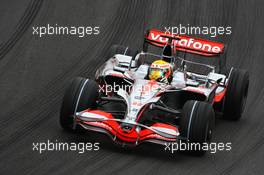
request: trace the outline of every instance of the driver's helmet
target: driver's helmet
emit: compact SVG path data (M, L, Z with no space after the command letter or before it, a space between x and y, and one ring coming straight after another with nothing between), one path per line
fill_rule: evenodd
M164 83L169 83L171 81L172 77L172 73L173 73L172 69L172 65L169 63L163 60L156 60L151 64L149 69L148 78L151 80L153 80Z

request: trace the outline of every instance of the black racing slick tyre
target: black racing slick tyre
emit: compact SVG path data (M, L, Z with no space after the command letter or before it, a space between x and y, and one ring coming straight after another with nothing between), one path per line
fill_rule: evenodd
M132 56L133 60L138 53L138 51L136 50L134 50L128 47L120 45L114 45L110 48L109 57L107 58L110 58L114 56L116 54L121 54L129 56Z
M99 94L98 90L98 86L95 81L84 78L83 78L77 77L79 78L76 78L72 81L70 86L66 89L61 108L60 115L60 124L62 128L68 131L80 131L83 129L79 126L74 127L74 114L81 111L86 109L91 108L91 109L96 108L96 102L98 98Z
M224 119L233 120L239 120L241 117L243 113L245 106L248 93L249 83L249 74L247 71L238 69L231 69L227 86L226 94L224 100L223 113L223 117Z
M210 143L212 137L212 133L214 128L215 122L215 114L212 105L208 103L200 101L196 101L190 100L192 101L187 101L184 105L182 113L182 116L180 120L180 135L181 137L186 139L188 141L184 142L189 145L194 145L186 151L184 151L193 155L201 156L205 154L207 150L203 148L203 144L207 144Z

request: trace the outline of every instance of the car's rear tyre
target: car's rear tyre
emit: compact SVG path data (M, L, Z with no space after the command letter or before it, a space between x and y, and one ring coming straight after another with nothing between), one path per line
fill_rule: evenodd
M188 101L184 104L182 118L181 116L180 123L180 134L182 137L187 139L187 140L186 144L195 145L197 145L190 150L189 150L184 151L193 155L197 155L200 156L205 154L207 150L203 150L202 148L204 143L210 143L212 136L213 129L215 124L215 116L213 108L211 104L204 102L190 100L192 101Z
M61 108L60 115L60 124L65 130L70 131L80 131L83 129L79 126L74 127L74 114L77 112L90 108L96 108L96 101L98 98L98 86L95 81L84 78L82 78L78 77L73 80L70 86L66 89Z
M244 110L248 93L249 81L249 74L247 71L238 69L232 69L230 73L230 77L229 78L225 97L223 102L223 118L225 119L232 120L236 120L240 119Z
M113 45L110 49L109 56L108 54L108 59L112 57L116 54L121 54L129 56L132 56L133 60L138 53L138 51L136 50L134 50L128 47L120 45Z

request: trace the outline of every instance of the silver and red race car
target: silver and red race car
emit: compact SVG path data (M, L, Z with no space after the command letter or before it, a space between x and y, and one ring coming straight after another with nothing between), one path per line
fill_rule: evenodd
M249 84L249 75L247 71L234 68L228 69L225 64L225 56L224 52L225 48L222 43L180 35L174 35L153 29L146 32L142 51L139 52L123 46L115 45L110 49L109 58L97 71L95 76L95 80L84 78L77 78L73 80L69 88L66 90L61 109L60 120L61 126L66 130L75 132L85 130L100 132L109 135L113 141L124 146L135 146L143 142L150 142L161 144L175 142L179 140L190 143L207 143L211 141L215 120L215 112L222 114L223 118L230 120L239 120L245 107ZM156 60L163 60L171 65L172 72L169 81L161 82L155 80L149 79L150 69L150 65ZM212 61L212 64L204 63L204 60ZM155 50L159 50L159 54L155 54ZM152 53L148 49L153 49ZM202 149L197 151L204 152ZM151 48L148 46L156 46Z

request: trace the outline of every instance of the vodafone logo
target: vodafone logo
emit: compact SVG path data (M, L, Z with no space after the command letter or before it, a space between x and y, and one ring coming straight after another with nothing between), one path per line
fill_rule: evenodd
M217 46L213 46L209 44L198 42L200 41L196 41L192 38L188 39L184 39L178 40L174 42L176 46L190 47L191 48L204 51L208 52L219 53L221 52L221 48Z
M179 36L180 40L173 40L173 44L175 45L177 50L181 50L193 53L204 53L204 55L209 54L218 54L222 52L224 47L224 46L222 43L214 42L206 40L192 38L187 36L181 36L183 35ZM164 35L164 33L159 31L154 30L149 32L148 39L151 40L156 41L161 44L155 44L161 46L165 45L168 41L168 38L163 37L160 35Z

